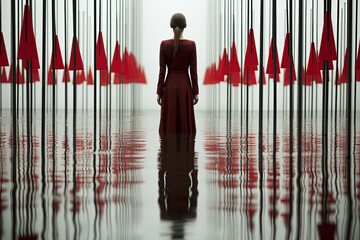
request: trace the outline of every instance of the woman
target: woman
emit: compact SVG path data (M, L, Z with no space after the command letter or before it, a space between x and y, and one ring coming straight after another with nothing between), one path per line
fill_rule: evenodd
M185 27L186 29L186 20L183 14L177 13L171 17L170 25L174 33L174 38L162 41L160 48L160 70L157 91L157 100L159 105L161 105L161 116L159 132L196 132L194 109L193 105L197 104L198 100L197 60L196 55L196 46L194 41L184 39L182 35ZM168 72L164 83L166 67L167 65ZM188 71L190 67L190 79Z

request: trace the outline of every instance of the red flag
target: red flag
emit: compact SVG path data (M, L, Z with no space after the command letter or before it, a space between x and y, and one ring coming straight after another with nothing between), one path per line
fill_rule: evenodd
M302 78L303 79L302 84L305 86L311 86L312 84L312 76L306 75L305 74L305 70L303 66L302 75L303 73Z
M107 81L109 80L110 83L110 79L107 78L109 77L108 72L107 70L101 70L100 79L100 85L103 86L107 86L108 82Z
M87 85L94 85L94 83L92 73L91 68L90 66L87 76Z
M319 69L317 65L318 62L317 57L316 51L315 49L315 45L313 41L311 44L311 48L309 58L307 70L306 74L310 76L317 75L319 71Z
M232 77L231 81L233 86L236 87L238 87L241 82L241 72L234 72L236 73L232 73L231 77Z
M205 73L204 80L203 84L206 85L210 84L210 75L209 77L210 73L210 67L207 67Z
M122 63L120 55L120 47L118 41L116 41L116 44L112 61L111 68L111 72L116 73L116 72L121 73L122 71Z
M77 38L75 39L76 43L76 70L83 70L84 68L82 58L80 52L79 46ZM74 70L74 39L73 39L71 51L70 61L69 66L69 70Z
M331 14L330 13L329 20L328 22L328 12L326 12L325 15L323 29L321 42L319 55L319 59L323 59L321 60L326 61L336 60L337 56L335 44L333 30L331 18Z
M290 84L290 68L286 68L285 70L284 79L284 86L289 86ZM296 73L294 65L294 62L292 62L293 76L293 84L294 82L295 80L296 82Z
M96 51L96 58L97 64L96 69L99 70L106 70L108 69L106 55L103 41L102 32L99 32L97 43Z
M240 68L237 55L236 46L234 41L232 44L230 60L229 65L229 73L231 73L240 72Z
M338 69L335 83L335 85L341 85L340 77L339 72L339 71Z
M360 70L357 70L356 75L356 82L360 82Z
M51 68L49 68L48 75L48 79L47 84L49 85L53 85L53 73ZM56 73L55 76L55 80L54 84L56 85L57 84L56 77Z
M66 66L66 74L64 70L64 72L62 82L65 83L65 73L67 77L66 81L68 82L71 82L70 78L69 69L67 65Z
M289 45L290 37L290 33L287 33L286 35L284 47L283 52L281 66L281 68L290 68L290 60Z
M222 59L220 64L219 69L220 74L224 76L225 75L227 75L228 71L228 57L227 53L226 48L224 48L223 53Z
M16 74L16 84L24 84L25 82L20 70L17 66L15 70ZM12 81L12 67L10 64L10 69L8 83L11 83Z
M2 68L1 83L3 84L10 83L10 81L8 81L5 69L5 67Z
M271 42L269 54L267 66L266 73L269 74L274 74L274 67L273 50L273 40L272 38ZM276 51L276 73L279 74L280 74L280 67L278 55L277 48Z
M266 81L265 74L264 65L263 67L263 85L266 85Z
M123 66L123 72L124 76L127 76L131 74L131 70L129 58L129 54L126 47L125 48L122 59L123 61L122 60Z
M343 69L341 76L341 83L347 83L347 79L348 67L348 48L346 48L346 50Z
M254 36L253 29L250 29L248 40L247 48L245 56L244 65L244 66L258 66L258 59L257 54L255 41ZM257 67L256 68L255 70L257 70Z
M9 66L9 64L6 50L5 45L3 34L1 31L1 38L0 55L0 66Z
M243 81L241 82L245 85L247 85L247 78L249 81L249 86L256 85L256 81L255 70L249 69L247 66L244 71L243 77L242 79Z
M78 71L77 74L76 81L78 85L79 85L83 84L86 79L85 78L84 71Z
M55 41L55 70L65 69L64 68L64 66L62 57L59 44L58 37L56 34ZM52 53L51 59L50 68L53 69L53 55Z
M121 74L118 72L117 71L114 75L114 85L117 85L121 83Z
M33 68L32 70L33 74L33 79L32 83L39 82L40 82L39 72L38 69L34 68L36 69Z
M36 44L35 38L33 30L31 15L29 5L25 5L24 14L21 31L20 40L17 59L22 60L33 60L33 68L38 68L40 67L39 62Z

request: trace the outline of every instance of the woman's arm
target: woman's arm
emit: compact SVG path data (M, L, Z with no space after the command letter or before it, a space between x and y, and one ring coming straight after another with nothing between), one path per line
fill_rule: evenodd
M165 46L163 41L162 40L160 47L160 51L159 64L160 66L159 75L157 89L157 93L161 98L163 94L164 78L165 80L166 63Z
M199 98L198 97L199 92L198 85L197 66L197 62L196 45L194 41L192 54L190 62L190 71L192 86L192 91L194 98L194 105L198 102Z

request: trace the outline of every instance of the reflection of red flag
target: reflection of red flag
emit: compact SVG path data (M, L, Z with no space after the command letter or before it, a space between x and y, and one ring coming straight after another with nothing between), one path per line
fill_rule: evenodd
M290 37L290 33L287 33L286 35L284 47L283 52L281 64L281 68L290 68L290 60L289 45Z
M71 82L70 78L69 69L67 65L66 66L66 74L64 70L64 72L62 82L65 83L65 73L67 77L66 81L68 82Z
M221 75L227 75L228 67L228 57L227 53L226 48L224 48L223 53L223 54L220 65L219 67L219 71Z
M272 38L271 42L269 54L267 66L266 73L272 75L274 74L274 67L273 50L273 40ZM280 74L280 67L278 55L277 48L276 51L276 73L279 74Z
M326 224L326 223L317 226L320 238L320 240L331 240L335 238L336 225L334 224Z
M321 60L326 61L336 60L337 56L335 44L333 30L331 18L331 14L330 13L329 20L328 22L328 12L325 12L325 16L323 28L322 36L319 54L319 59L323 59Z
M83 63L81 56L78 42L77 38L75 39L76 43L76 70L84 70ZM71 49L71 53L69 66L69 70L74 70L74 38L73 40Z
M1 79L1 83L6 84L6 83L10 83L10 81L8 81L5 69L5 67L3 67L2 70Z
M0 55L0 66L9 66L9 64L6 50L5 45L3 34L1 31L1 38Z
M55 70L64 69L64 66L62 57L59 44L58 37L56 34L55 41ZM51 58L50 68L53 69L53 52Z
M48 80L47 84L49 85L53 85L53 72L51 68L49 68L48 75ZM54 84L56 85L57 84L56 77L56 73L55 76L55 80Z
M348 67L348 48L346 48L346 51L344 61L343 70L341 76L341 83L347 83L347 79Z
M21 31L19 46L17 59L22 60L33 60L33 68L38 68L40 67L39 62L36 44L35 38L33 30L31 15L29 5L25 5L24 14Z
M102 32L99 32L96 49L96 69L99 70L106 70L108 69L107 64L107 62L105 50L103 41Z
M229 67L229 73L231 73L240 72L240 68L237 55L236 47L235 42L233 42L231 50L231 53Z
M93 77L91 69L91 68L90 66L89 71L87 75L87 85L94 85Z
M253 29L250 29L247 46L244 63L244 66L256 66L256 69L253 70L257 70L258 63L258 59L257 54L255 41L254 36Z
M111 72L115 73L118 72L122 72L122 63L120 55L120 47L118 41L116 41L116 44L112 61L111 68Z

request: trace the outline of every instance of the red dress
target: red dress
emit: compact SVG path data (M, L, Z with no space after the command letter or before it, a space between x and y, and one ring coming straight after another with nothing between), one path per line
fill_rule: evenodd
M161 41L160 52L160 69L157 90L157 94L162 97L160 126L159 127L159 132L195 132L196 130L193 101L194 95L198 95L197 65L196 50L195 42L190 40L179 40L179 46L177 54L173 58L173 49L174 39ZM166 65L168 70L165 82L164 79L165 79ZM189 67L190 69L190 77L189 74Z

